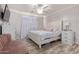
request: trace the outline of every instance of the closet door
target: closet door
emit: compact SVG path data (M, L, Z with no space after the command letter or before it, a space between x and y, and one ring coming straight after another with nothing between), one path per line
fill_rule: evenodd
M32 16L24 16L22 17L21 26L21 39L25 38L26 37L27 37L29 31L33 30L37 30L38 28L38 22L36 17Z

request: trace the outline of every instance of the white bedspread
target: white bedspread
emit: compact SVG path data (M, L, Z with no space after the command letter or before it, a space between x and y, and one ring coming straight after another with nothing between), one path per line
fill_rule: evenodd
M41 45L44 44L48 43L52 41L58 40L60 37L59 38L60 32L59 30L59 32L55 32L47 31L40 30L38 31L31 31L28 33L28 37L40 46L38 47L41 48Z
M39 30L41 31L30 31L29 33L33 35L33 34L38 35L41 37L46 38L52 38L57 36L60 35L54 32L48 31Z

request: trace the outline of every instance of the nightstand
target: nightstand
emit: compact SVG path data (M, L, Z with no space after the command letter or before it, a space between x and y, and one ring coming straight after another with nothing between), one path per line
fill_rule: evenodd
M62 44L69 45L73 45L74 43L74 32L72 31L62 31L62 37L61 41L62 39Z

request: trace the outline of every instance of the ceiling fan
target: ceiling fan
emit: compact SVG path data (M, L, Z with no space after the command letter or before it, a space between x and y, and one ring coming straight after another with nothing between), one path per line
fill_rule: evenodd
M43 12L47 7L48 9L48 4L36 4L35 3L34 8L38 14L43 14Z

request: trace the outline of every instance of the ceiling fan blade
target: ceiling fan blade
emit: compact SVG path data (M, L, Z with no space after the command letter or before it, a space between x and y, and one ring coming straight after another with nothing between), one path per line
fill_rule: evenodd
M42 5L42 9L44 9L48 7L48 5L44 5L43 7Z

